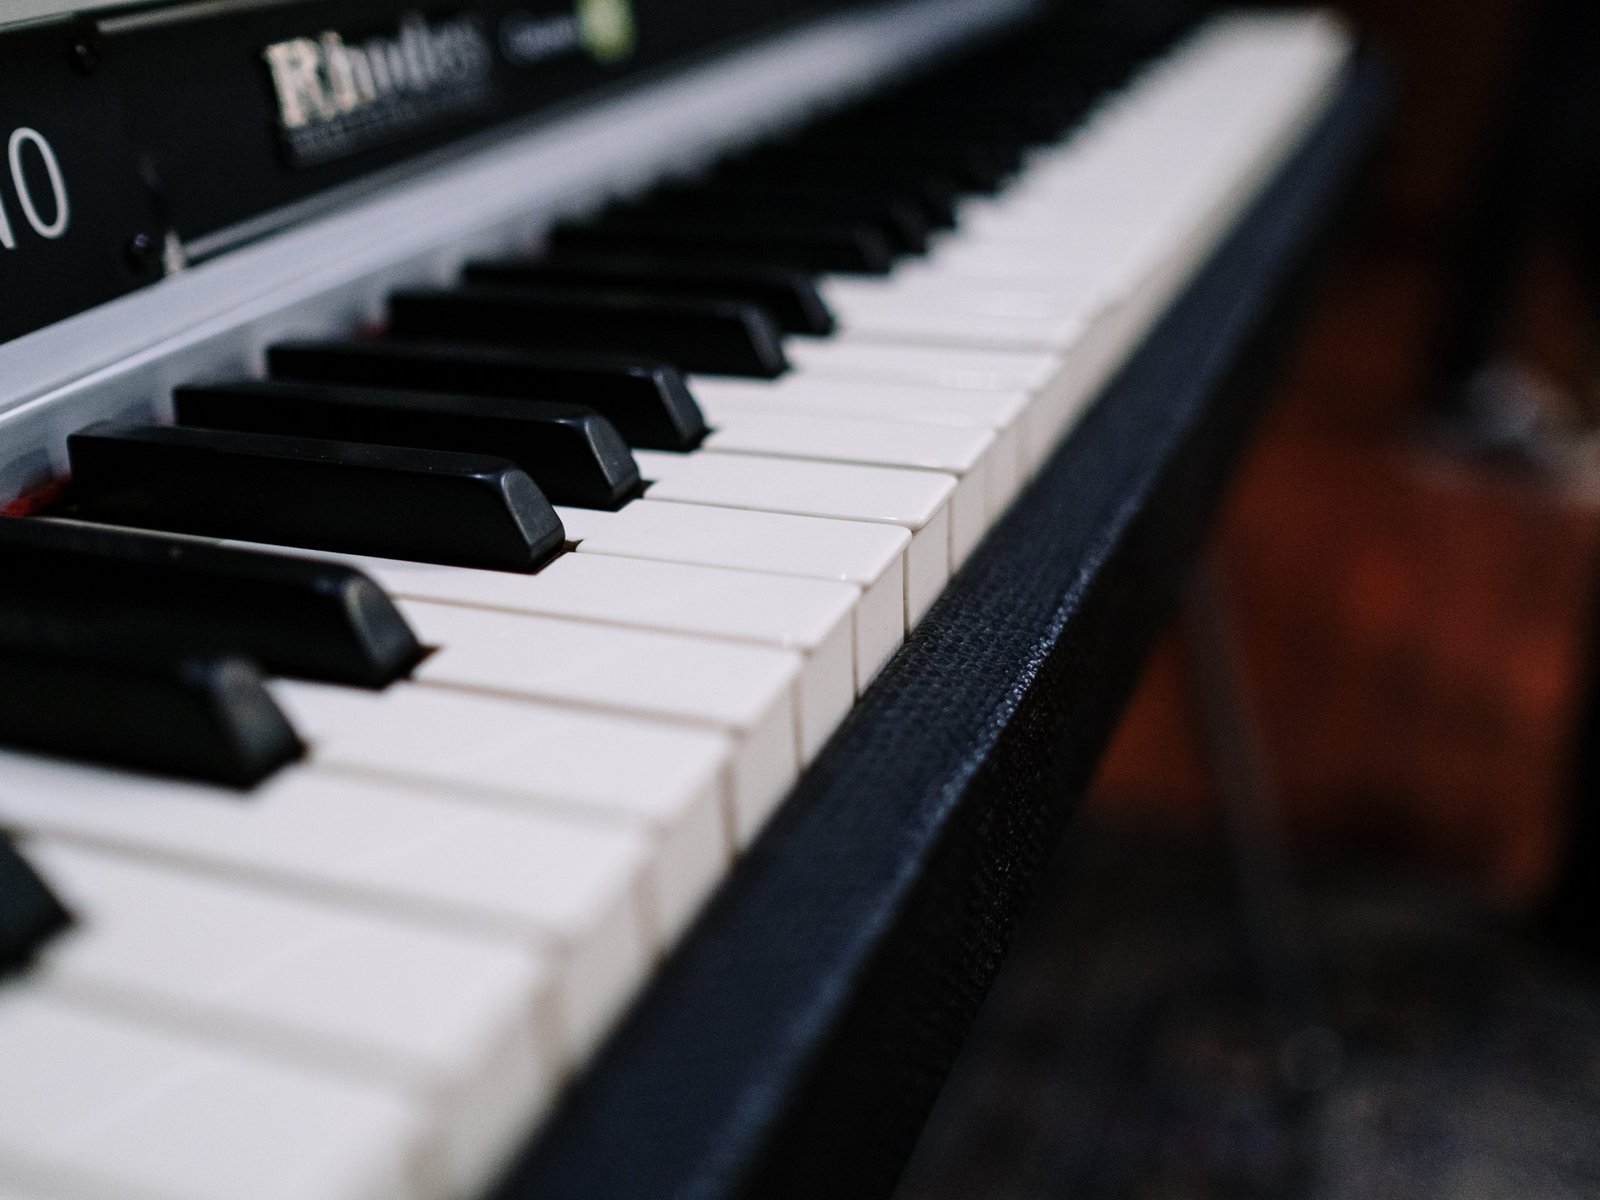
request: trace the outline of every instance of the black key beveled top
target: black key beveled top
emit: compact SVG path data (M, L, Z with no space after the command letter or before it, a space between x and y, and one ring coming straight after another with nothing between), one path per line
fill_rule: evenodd
M643 359L449 343L391 341L387 342L301 342L276 345L268 350L269 371L276 377L571 403L595 410L608 420L631 447L683 451L697 447L709 430L679 370L667 364Z
M99 527L75 522L0 517L0 616L31 617L42 624L89 623L132 644L184 653L240 654L276 674L375 688L404 677L424 653L403 617L377 584L357 570L337 563L208 544L195 540Z
M774 156L793 157L798 160L836 163L845 167L858 162L902 164L908 171L930 170L947 174L965 187L981 191L996 191L1021 165L1021 151L995 144L929 136L916 137L856 135L814 131L763 151Z
M852 163L849 175L816 169L813 164L784 160L745 158L719 165L708 181L708 186L779 188L812 193L857 193L864 191L893 196L897 201L914 205L935 229L953 228L957 220L957 207L964 191L955 180L925 171L910 177L899 165L868 162Z
M473 286L450 290L410 290L397 293L390 300L390 330L395 336L453 341L480 341L522 347L568 348L658 357L687 370L773 379L788 370L777 325L760 307L738 300L656 295L607 286L521 284L514 286Z
M1028 148L1040 141L1054 140L1055 127L1038 122L1030 123L1007 111L963 108L958 105L949 105L937 109L923 101L917 105L881 104L844 112L813 126L810 132L916 141L936 129L939 140L954 139L982 147L999 147L1017 167Z
M194 654L173 655L135 645L95 627L6 616L0 620L0 745L240 788L252 787L303 753L302 743L265 687L257 667L241 657Z
M582 284L620 287L654 294L726 298L755 304L766 310L786 332L821 336L834 332L834 317L818 292L814 276L803 271L723 262L708 262L691 255L556 254L549 257L470 262L462 273L469 284L510 285L553 285Z
M592 224L563 226L552 231L549 243L557 253L578 252L626 253L691 252L708 259L723 257L793 269L876 275L886 274L893 268L895 255L885 236L867 224L773 220L731 226L714 220L620 216Z
M493 455L510 460L532 477L551 503L612 510L637 494L642 486L637 464L615 428L596 411L572 404L287 380L245 381L181 386L174 394L179 422L202 427L346 441L370 440L392 445Z
M68 437L74 514L103 522L218 537L451 565L531 572L560 550L565 536L559 518L528 475L504 458L397 447L189 428L102 422Z
M0 978L26 967L45 943L71 923L70 913L5 835L0 832Z
M648 214L717 221L736 225L749 222L756 213L763 219L822 221L868 225L882 234L897 253L916 254L926 252L933 224L914 202L865 192L811 192L778 187L699 184L665 189L615 210L620 213Z

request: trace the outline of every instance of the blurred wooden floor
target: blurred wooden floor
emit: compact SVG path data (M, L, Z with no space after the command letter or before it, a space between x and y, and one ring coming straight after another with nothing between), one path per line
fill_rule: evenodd
M1462 874L1512 901L1536 897L1561 834L1571 726L1600 555L1600 506L1565 490L1497 468L1465 464L1423 441L1416 420L1429 339L1441 299L1427 264L1369 246L1333 280L1220 523L1215 544L1229 584L1248 682L1297 842L1314 851L1395 852ZM1096 804L1141 817L1155 811L1203 824L1217 809L1195 736L1179 642L1170 636L1159 650L1097 783ZM1548 311L1539 329L1560 326Z

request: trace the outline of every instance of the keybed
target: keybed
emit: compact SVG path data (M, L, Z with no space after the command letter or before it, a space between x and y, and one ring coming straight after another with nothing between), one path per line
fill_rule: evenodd
M71 928L37 947L0 943L0 960L25 972L0 992L0 1047L23 1060L28 1087L0 1097L0 1185L87 1200L274 1195L435 1200L475 1195L605 1037L884 668L1041 467L1327 107L1349 52L1344 33L1322 17L1238 16L1084 49L1073 25L1043 27L1083 73L1082 95L1061 102L1051 60L1035 63L1051 93L981 94L965 135L927 125L950 81L990 82L1013 64L979 54L676 185L558 209L509 205L513 172L549 149L537 136L238 254L259 261L361 216L384 219L305 276L261 279L227 309L0 419L61 438L13 472L19 486L70 465L72 483L0 539L0 557L22 565L64 555L83 578L23 570L0 598L0 688L46 698L37 713L12 705L7 729L27 750L0 750L0 821L21 852L0 858L0 885L25 898L24 940L71 914ZM233 277L229 253L123 303ZM919 34L924 49L973 26L942 3ZM578 280L527 280L531 252L541 249ZM449 240L400 221L426 208L454 225ZM683 215L685 193L727 206L710 222ZM285 1114L274 1139L255 1136L251 1111ZM183 1110L208 1114L203 1148L177 1117ZM1031 128L1042 110L1061 126L1054 141ZM284 642L287 615L316 637ZM818 179L849 204L804 195ZM181 714L171 735L147 717Z

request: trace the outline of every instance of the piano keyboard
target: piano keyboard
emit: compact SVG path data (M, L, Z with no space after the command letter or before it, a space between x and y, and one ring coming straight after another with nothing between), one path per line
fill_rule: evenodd
M69 489L31 494L0 527L8 579L48 561L61 573L0 589L0 828L0 967L0 1195L10 1200L437 1200L478 1196L537 1125L949 580L1320 113L1349 50L1344 33L1318 15L1217 17L1169 45L1121 47L1066 22L949 63L686 178L559 223L529 211L535 253L458 252L414 277L382 279L382 331L345 298L230 325L60 390L46 455L73 468ZM0 430L29 428L37 407L0 416Z

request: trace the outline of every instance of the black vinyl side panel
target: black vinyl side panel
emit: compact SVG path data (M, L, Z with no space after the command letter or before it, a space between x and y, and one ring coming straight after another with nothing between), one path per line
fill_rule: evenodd
M1348 70L1333 106L1302 149L960 574L836 736L526 1157L513 1168L494 1200L704 1200L878 1197L889 1192L1120 712L1253 423L1296 286L1372 144L1386 93L1381 69L1363 57Z

